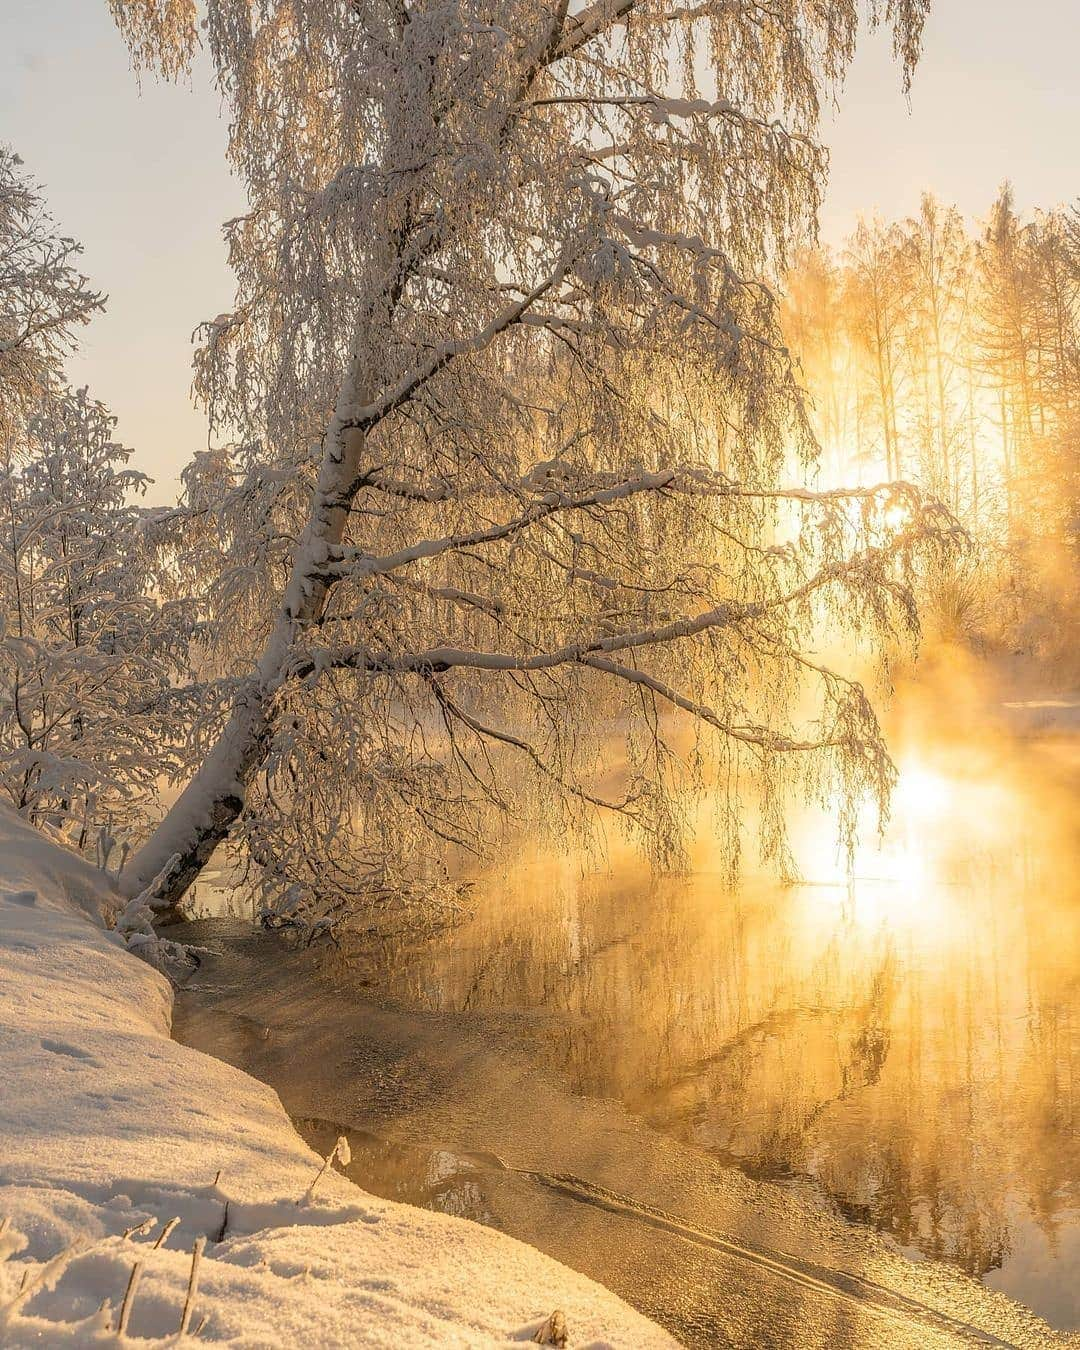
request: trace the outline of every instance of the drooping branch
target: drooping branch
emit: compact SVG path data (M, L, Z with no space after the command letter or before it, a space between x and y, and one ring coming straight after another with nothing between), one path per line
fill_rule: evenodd
M482 351L492 344L498 336L522 321L533 306L565 277L570 264L567 259L518 301L498 314L479 332L472 337L442 343L419 365L400 378L394 386L375 401L354 410L340 422L341 429L371 432L386 418L411 400L440 372L458 358L468 353Z
M214 0L204 32L230 114L230 159L248 186L250 208L227 232L238 288L233 312L205 329L196 382L216 425L237 429L236 455L198 465L186 566L213 574L208 661L236 680L232 711L208 713L198 725L215 746L132 871L148 880L173 853L181 859L165 884L174 903L221 841L232 834L300 910L346 899L353 875L405 893L441 866L443 844L479 850L494 812L524 803L538 815L588 790L580 771L612 729L624 738L631 781L647 784L634 819L675 857L678 809L661 710L688 714L767 768L773 750L837 766L849 793L871 786L854 750L879 747L875 724L850 691L822 676L821 735L798 732L800 655L829 600L851 597L844 619L887 630L891 610L906 608L905 551L946 532L931 508L897 488L830 495L781 484L814 461L814 444L778 319L775 282L790 243L810 221L820 194L823 158L816 140L819 100L852 58L858 6L633 0L594 0L573 14L563 0L464 0L461 4L291 0L285 11ZM174 61L190 36L178 0L112 0L133 42L170 41ZM921 0L870 6L914 40ZM896 531L883 517L890 501L912 527Z
M588 661L593 657L648 647L662 648L717 629L733 628L749 621L757 621L776 610L788 609L829 586L871 574L879 584L888 587L888 580L882 578L882 567L909 543L901 534L889 547L875 546L826 565L801 584L777 596L751 603L726 601L707 610L646 629L581 639L553 650L529 654L436 647L413 653L374 652L368 647L316 651L292 663L287 670L290 677L303 679L327 669L345 668L383 674L436 674L459 668L497 672L535 672Z
M567 779L555 770L536 747L523 738L484 722L460 706L437 681L432 681L431 688L437 701L449 714L482 738L510 746L524 753L542 776L555 782L561 790L597 808L618 813L629 812L634 799L632 793L618 801L602 798Z

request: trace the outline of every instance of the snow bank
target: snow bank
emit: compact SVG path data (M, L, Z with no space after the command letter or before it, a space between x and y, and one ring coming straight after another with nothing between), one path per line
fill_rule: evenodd
M201 1341L244 1347L386 1346L392 1348L511 1345L530 1340L554 1309L564 1312L571 1346L671 1347L673 1340L610 1293L524 1244L469 1222L372 1198L334 1172L321 1177L311 1204L300 1204L322 1162L296 1136L274 1091L224 1064L170 1040L171 988L161 975L129 954L99 920L113 901L99 874L0 808L0 1341L4 1346L117 1344L120 1310L134 1267L140 1267L127 1311L127 1340L176 1344L197 1241L205 1239L189 1321Z

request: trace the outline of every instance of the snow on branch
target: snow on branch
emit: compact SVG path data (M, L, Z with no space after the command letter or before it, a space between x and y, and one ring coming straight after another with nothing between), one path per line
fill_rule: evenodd
M598 801L632 801L633 826L659 861L677 862L693 792L724 791L726 757L746 750L777 810L796 773L833 775L845 798L889 788L872 708L814 665L813 648L841 625L875 648L912 624L912 574L953 532L937 508L901 485L833 494L812 489L817 447L777 307L787 252L812 224L824 178L818 111L854 56L859 6L719 0L594 0L579 7L519 0L290 0L288 11L221 0L207 8L204 40L230 114L229 160L248 190L249 209L226 228L235 302L201 332L195 389L236 446L197 459L185 478L186 511L145 528L171 541L177 575L203 578L198 652L215 695L192 725L205 760L131 867L126 885L138 891L179 851L165 899L174 904L222 842L230 838L287 918L357 913L391 895L451 894L451 856L484 856L504 819L582 830ZM134 52L173 72L190 58L187 0L111 1ZM906 70L917 50L923 2L871 6L892 28ZM712 743L683 764L668 743L672 718L686 714ZM628 768L616 793L597 788L613 740Z

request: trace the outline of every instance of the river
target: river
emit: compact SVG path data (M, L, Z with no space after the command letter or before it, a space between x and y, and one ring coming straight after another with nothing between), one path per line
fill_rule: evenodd
M853 878L846 877L824 819L807 815L796 834L803 883L785 886L754 873L729 889L702 839L690 877L656 880L621 854L601 872L583 874L578 858L531 857L484 879L467 920L440 935L372 947L292 949L286 939L222 917L190 924L189 934L214 952L178 1000L174 1034L274 1085L303 1135L325 1152L339 1132L350 1136L353 1179L370 1191L496 1225L604 1282L692 1346L1032 1345L1069 1341L1080 1326L1080 891L1075 810L1080 741L1074 734L969 733L932 745L909 743L885 840L867 823Z

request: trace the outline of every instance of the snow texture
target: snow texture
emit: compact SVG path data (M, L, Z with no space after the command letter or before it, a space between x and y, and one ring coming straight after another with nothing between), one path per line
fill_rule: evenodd
M178 1344L195 1248L204 1243L184 1339L241 1347L306 1346L464 1347L521 1344L564 1318L571 1347L669 1347L673 1340L610 1293L516 1240L469 1222L369 1197L329 1167L311 1191L323 1161L300 1142L273 1091L233 1068L170 1040L171 989L161 973L135 958L101 921L117 903L102 875L0 807L0 1043L4 1076L0 1102L0 1343L7 1347L133 1343ZM126 1333L117 1331L129 1281Z

